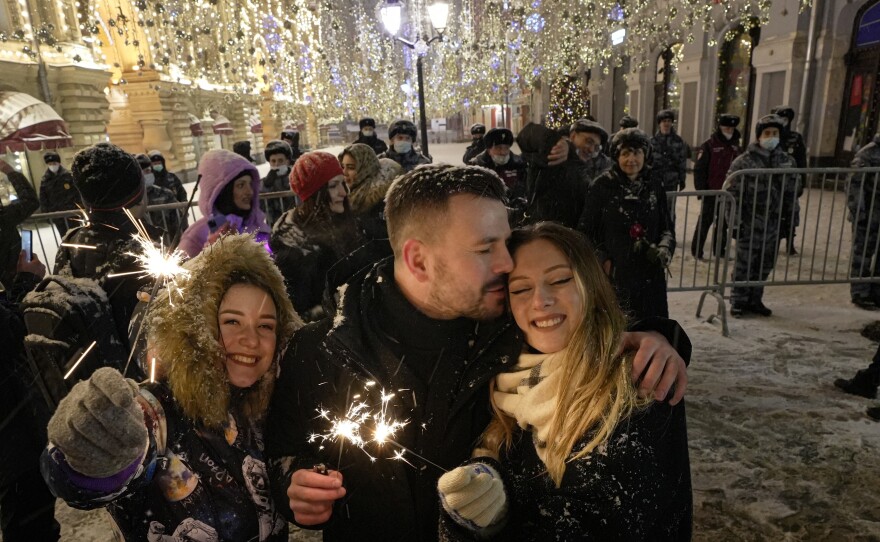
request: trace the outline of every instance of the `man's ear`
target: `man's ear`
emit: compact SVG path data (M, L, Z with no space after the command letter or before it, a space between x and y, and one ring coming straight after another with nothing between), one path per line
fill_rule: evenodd
M430 250L428 246L421 240L411 238L405 241L402 248L402 260L407 270L414 278L420 282L427 282L430 278L429 268Z

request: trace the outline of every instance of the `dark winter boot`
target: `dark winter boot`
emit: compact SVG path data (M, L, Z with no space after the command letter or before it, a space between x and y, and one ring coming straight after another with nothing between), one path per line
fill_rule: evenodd
M744 305L733 304L730 308L730 315L736 318L739 318L745 315L749 312L748 307Z
M836 379L833 384L843 391L849 394L861 396L871 399L876 398L880 375L873 371L866 370L859 370L852 379Z
M761 316L768 317L772 315L772 310L767 307L763 304L761 300L754 300L750 305L749 310L754 313Z
M876 406L874 407L869 407L866 411L867 416L876 421L880 421L880 406Z

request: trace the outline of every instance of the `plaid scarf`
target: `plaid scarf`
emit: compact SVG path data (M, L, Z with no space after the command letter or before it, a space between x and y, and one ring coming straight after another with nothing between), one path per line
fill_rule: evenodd
M492 396L500 410L514 418L521 429L531 431L533 440L537 454L544 462L546 451L547 435L550 423L557 407L557 395L563 371L557 370L562 358L562 352L554 354L521 354L516 365L510 371L496 375L496 386Z

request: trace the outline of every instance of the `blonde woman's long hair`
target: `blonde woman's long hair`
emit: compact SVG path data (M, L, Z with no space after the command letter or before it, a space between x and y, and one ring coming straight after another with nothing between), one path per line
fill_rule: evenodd
M580 233L553 223L544 222L514 231L508 245L511 255L526 244L538 240L548 241L561 251L569 261L582 304L582 320L573 333L564 352L559 368L563 373L557 393L558 406L550 423L545 458L546 468L556 487L560 487L567 462L581 459L608 441L619 423L638 409L647 405L651 399L640 399L630 377L632 362L631 356L619 355L618 350L626 324L626 319L618 304L615 294L588 240ZM482 437L481 447L498 456L502 448L509 449L515 436L516 420L499 410L493 398L494 417ZM589 438L585 447L572 455L573 448L586 434ZM490 392L494 391L494 381Z

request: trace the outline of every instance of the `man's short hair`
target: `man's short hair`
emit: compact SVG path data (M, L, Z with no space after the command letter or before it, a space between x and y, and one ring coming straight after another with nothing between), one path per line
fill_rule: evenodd
M385 213L390 242L397 257L404 241L408 238L415 236L425 239L432 239L435 232L442 230L442 219L448 208L448 201L453 195L468 194L493 200L506 204L506 187L498 175L489 169L477 166L455 166L443 164L441 165L423 165L396 179L387 192L386 199Z

